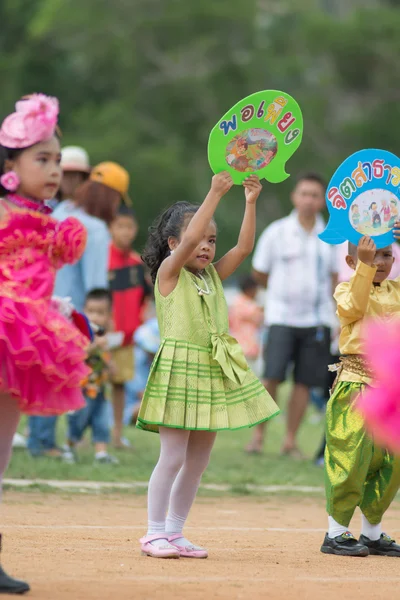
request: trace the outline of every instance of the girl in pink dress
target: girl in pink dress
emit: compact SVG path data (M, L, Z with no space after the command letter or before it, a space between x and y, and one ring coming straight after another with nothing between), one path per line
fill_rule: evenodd
M85 364L86 351L89 341L72 322L61 314L59 304L52 299L53 286L57 269L80 258L85 246L86 234L82 225L72 217L61 222L52 219L45 200L55 197L61 180L60 146L57 134L58 100L36 93L16 103L16 111L5 119L0 130L0 485L11 455L12 441L21 413L32 415L54 415L81 408L84 404L80 386L90 372ZM0 567L0 593L23 593L29 590L28 584L9 577Z

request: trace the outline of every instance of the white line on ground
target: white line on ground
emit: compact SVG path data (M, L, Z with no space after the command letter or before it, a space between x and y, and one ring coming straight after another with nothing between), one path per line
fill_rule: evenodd
M133 576L124 576L123 581L145 582L150 584L153 583L176 584L193 583L228 583L235 584L242 583L248 587L250 585L254 583L281 583L283 587L287 582L277 577L234 577L233 575L223 576L205 576L197 577L193 576L183 577L174 577L169 575L163 576L147 576L135 575ZM290 576L290 583L297 582L322 583L340 584L345 583L357 583L361 584L378 583L400 583L400 577L389 577L383 576L379 577L346 577L342 576L338 577L298 576ZM69 579L59 580L57 584L76 582L75 580ZM120 575L124 568L120 568L117 573ZM84 580L85 584L89 584L91 580ZM37 579L36 584L41 583ZM83 585L81 580L80 585Z
M8 478L3 480L4 485L16 487L29 487L37 485L42 485L57 489L70 490L100 490L104 489L127 490L132 490L140 488L147 489L148 482L135 481L130 483L124 482L108 482L55 480L35 479L12 479ZM245 484L240 486L243 490L268 493L293 492L298 493L323 493L324 487L312 486L276 485L261 486L250 484ZM203 484L199 487L204 490L215 491L228 492L238 487L234 485L222 484Z
M71 525L33 525L29 524L25 525L20 524L18 525L2 525L2 529L23 529L56 530L105 530L138 531L142 531L144 526L126 525ZM262 532L302 533L307 533L326 532L326 529L314 528L293 528L251 527L233 527L229 526L215 527L209 527L199 526L197 527L189 526L185 529L196 531L234 531L241 532L245 531Z
M235 584L242 583L248 587L251 583L274 583L276 586L278 578L257 578L253 577L245 578L236 578L232 576L224 577L217 576L213 577L189 578L164 576L154 577L155 576L145 577L140 576L131 578L138 582L161 583L169 584L174 583L180 584L187 583L206 583L210 582L221 583L231 583ZM396 583L400 582L400 577L386 578L388 577L356 577L352 578L324 577L294 577L290 576L290 582L329 583L337 585L339 583L357 583L361 584L376 583ZM282 581L282 586L286 583Z
M233 576L208 576L199 578L191 577L150 576L149 577L139 576L132 578L136 581L144 582L185 583L211 582L232 583L245 583L248 587L250 583L266 582L277 583L277 578L268 577L264 578L251 577L247 578L236 578ZM341 577L320 577L306 576L292 577L291 575L290 580L300 582L331 583L336 584L345 582L348 583L366 583L391 582L395 583L400 582L400 577Z

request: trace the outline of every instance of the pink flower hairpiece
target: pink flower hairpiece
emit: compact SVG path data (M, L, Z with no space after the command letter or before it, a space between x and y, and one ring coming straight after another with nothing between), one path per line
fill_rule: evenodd
M16 111L8 116L3 122L0 131L0 144L8 148L18 149L27 148L37 143L50 139L54 134L56 130L59 111L59 104L57 99L43 94L34 94L25 98L16 103Z

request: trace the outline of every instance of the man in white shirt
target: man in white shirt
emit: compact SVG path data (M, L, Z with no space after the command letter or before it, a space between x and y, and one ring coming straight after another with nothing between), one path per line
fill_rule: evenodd
M258 242L253 259L254 274L261 285L267 286L265 317L268 333L264 354L265 364L264 383L271 396L276 399L278 385L286 379L289 367L293 366L294 384L288 406L286 437L283 444L282 453L294 456L301 456L296 443L296 436L308 404L310 388L325 386L330 355L330 329L334 312L332 295L337 279L337 263L334 249L317 238L324 228L324 222L320 214L325 205L325 182L316 174L306 174L299 178L291 195L294 210L288 217L278 220L265 229ZM254 428L253 438L247 450L251 452L261 452L264 439L265 423Z

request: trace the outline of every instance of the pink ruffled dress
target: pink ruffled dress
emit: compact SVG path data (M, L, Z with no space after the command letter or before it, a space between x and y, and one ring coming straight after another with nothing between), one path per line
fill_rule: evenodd
M74 217L60 223L49 216L26 210L11 211L8 207L4 218L0 223L0 393L9 393L16 399L22 412L31 415L56 415L81 408L84 404L81 388L90 371L85 363L88 340L76 327L52 307L51 301L56 271L66 263L73 263L81 257L86 244L86 230Z

